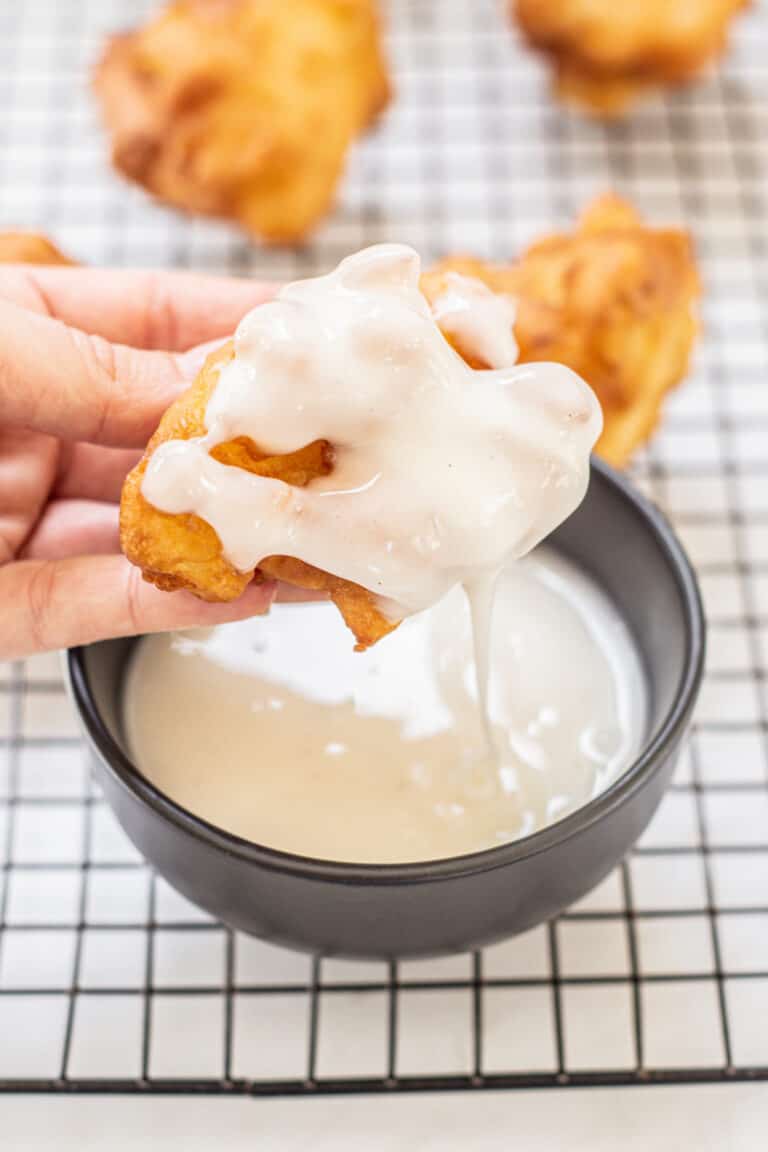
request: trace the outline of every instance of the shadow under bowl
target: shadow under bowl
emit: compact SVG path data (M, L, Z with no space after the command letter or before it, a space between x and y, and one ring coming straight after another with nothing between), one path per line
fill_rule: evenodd
M377 958L435 955L478 947L546 921L590 890L614 868L647 826L668 784L698 691L703 667L705 627L700 596L691 566L666 519L619 475L595 460L589 492L581 507L548 542L595 580L617 606L638 645L648 684L649 710L647 736L640 755L606 791L559 822L519 841L457 858L400 865L334 863L292 855L242 840L185 811L144 778L130 758L121 728L121 692L133 640L111 640L70 650L67 661L71 692L96 760L96 773L107 800L131 841L163 877L184 895L232 927L275 942L330 955Z

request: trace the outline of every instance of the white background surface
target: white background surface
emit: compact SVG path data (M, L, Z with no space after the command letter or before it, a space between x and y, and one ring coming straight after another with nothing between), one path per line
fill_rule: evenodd
M744 1152L764 1152L768 1135L768 1086L740 1084L677 1088L667 1087L408 1096L273 1100L169 1098L148 1100L132 1098L0 1098L0 1146L14 1152L140 1152L219 1152L305 1152L512 1152Z

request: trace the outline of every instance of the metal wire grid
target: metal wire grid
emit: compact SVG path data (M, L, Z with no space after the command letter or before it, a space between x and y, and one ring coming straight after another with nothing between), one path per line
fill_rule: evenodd
M55 659L46 657L0 668L0 1090L295 1093L768 1078L768 786L768 464L768 389L768 220L761 127L768 109L768 26L759 5L740 26L725 70L682 94L649 104L621 127L594 126L551 105L542 69L517 43L493 0L390 0L388 16L398 101L383 125L354 153L339 210L306 247L293 252L258 252L225 225L176 217L109 175L86 87L86 72L106 30L138 20L152 3L34 3L2 10L0 156L2 218L7 226L41 228L85 262L166 264L290 276L328 265L354 247L386 237L413 241L429 258L459 249L503 258L542 231L568 224L594 191L615 185L657 222L683 222L694 231L706 289L703 338L691 379L669 403L664 427L635 468L637 481L669 512L697 563L712 626L708 674L688 750L658 816L632 856L601 887L554 923L478 954L416 964L364 965L308 958L235 935L191 907L143 867L91 784Z

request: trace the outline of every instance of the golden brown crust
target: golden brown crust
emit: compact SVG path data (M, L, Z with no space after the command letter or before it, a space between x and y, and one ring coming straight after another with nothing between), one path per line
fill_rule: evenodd
M558 96L600 116L617 116L651 88L684 83L698 74L725 49L730 21L751 0L578 0L512 0L513 14L529 43L554 62Z
M457 255L441 262L421 275L420 283L421 290L431 305L450 288L449 277L454 274L479 280L495 291L504 292L504 288L496 282L496 270L495 266L469 255ZM443 332L445 338L462 357L469 366L475 369L486 369L491 366L473 354L472 350L462 344L459 338L448 332Z
M430 301L444 289L446 272L455 271L482 279L493 291L510 293L518 302L515 330L521 362L546 359L566 363L591 383L604 407L605 427L597 449L608 462L621 466L654 429L664 395L683 376L696 331L693 307L700 290L688 238L682 231L646 229L630 204L612 195L593 202L573 234L553 235L533 245L514 265L491 265L468 257L449 260L424 274L421 288ZM167 515L145 502L140 487L148 460L160 442L203 435L205 410L221 368L234 354L231 342L209 357L195 383L166 412L141 461L125 481L121 506L121 537L124 553L143 570L145 578L164 590L186 588L208 601L237 599L251 580L265 576L330 595L356 637L358 650L370 646L397 626L382 615L371 592L289 556L266 557L255 572L237 572L224 557L217 534L207 523L192 515ZM317 441L288 456L267 456L251 441L242 437L218 446L212 454L223 463L302 487L333 469L333 449L326 441ZM471 354L456 341L453 346L475 367Z
M368 647L397 626L381 614L371 593L357 585L292 558L273 555L262 560L257 570L239 573L223 556L220 541L213 528L195 515L169 515L148 504L141 492L141 484L150 456L162 442L172 439L188 439L205 433L204 417L207 403L217 383L219 370L235 354L231 341L209 357L193 385L175 401L165 413L141 460L124 482L121 504L121 546L127 558L142 569L145 580L166 591L185 588L204 600L227 601L238 598L253 578L269 577L309 590L327 592L356 636L358 651ZM217 446L212 454L219 462L301 487L333 469L332 447L325 441L317 441L296 452L281 456L267 456L244 436Z
M0 231L0 263L25 263L45 265L74 265L73 261L66 256L45 236L30 232Z
M605 426L596 451L616 467L624 465L638 446L648 438L657 423L665 394L684 377L697 329L694 307L699 295L699 283L688 236L681 231L649 229L643 225L632 206L614 195L594 201L573 234L553 235L533 245L514 265L485 265L463 259L446 261L424 277L421 284L429 300L438 293L445 272L452 269L479 276L493 291L508 292L518 303L514 332L520 352L520 362L550 360L564 363L584 377L593 387L603 407Z
M159 198L189 211L235 219L252 234L277 243L300 240L330 208L349 144L388 102L389 83L382 55L375 0L211 0L176 0L144 28L112 38L96 71L94 82L111 138L115 166Z

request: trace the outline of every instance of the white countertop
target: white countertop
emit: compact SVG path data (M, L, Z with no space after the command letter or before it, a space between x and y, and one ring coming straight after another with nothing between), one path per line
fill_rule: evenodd
M366 1096L287 1099L36 1097L0 1097L0 1140L10 1152L103 1152L132 1152L139 1149L154 1152L247 1152L294 1152L311 1148L313 1152L450 1152L461 1149L476 1152L565 1152L688 1152L764 1152L768 1130L768 1084L719 1085L523 1092L415 1095L371 1098Z

